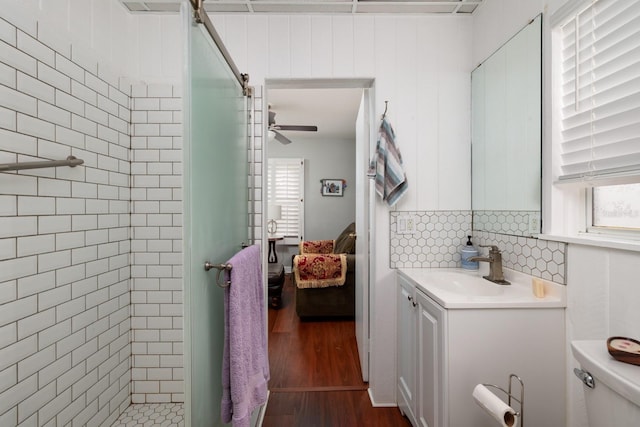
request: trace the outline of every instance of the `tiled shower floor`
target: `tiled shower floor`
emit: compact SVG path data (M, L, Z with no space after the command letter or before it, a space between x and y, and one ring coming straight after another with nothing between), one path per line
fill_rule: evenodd
M161 403L157 404L131 404L111 427L136 427L140 426L149 427L184 427L184 408L183 403Z

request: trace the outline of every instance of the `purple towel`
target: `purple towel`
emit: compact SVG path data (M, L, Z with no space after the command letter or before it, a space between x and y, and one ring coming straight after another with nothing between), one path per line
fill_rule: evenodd
M221 414L223 423L232 422L233 427L249 427L252 411L267 401L267 385L270 375L267 349L266 328L266 311L262 283L260 246L254 245L243 249L228 261L233 267L229 275L232 284L225 289L224 300L225 328L222 374L223 388Z

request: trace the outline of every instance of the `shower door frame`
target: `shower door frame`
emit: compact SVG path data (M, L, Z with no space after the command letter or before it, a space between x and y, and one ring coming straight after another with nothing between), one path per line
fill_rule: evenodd
M205 186L199 185L200 191L194 189L194 182L204 178L190 168L195 148L192 143L193 131L191 122L196 115L209 109L193 109L191 105L195 99L191 89L193 76L191 40L185 40L185 92L184 191L184 319L185 425L198 425L204 418L213 425L223 425L219 416L221 400L216 398L217 389L222 394L222 381L216 379L222 368L222 363L207 363L202 367L202 354L193 347L203 348L213 356L212 360L221 355L223 343L220 333L222 314L221 300L224 290L216 288L216 271L203 274L201 270L205 259L214 263L223 263L248 242L254 243L255 207L250 208L251 194L255 181L253 161L247 162L247 150L255 150L254 132L247 133L254 120L253 90L248 85L248 75L239 73L232 59L203 9L195 9L192 16L188 11L189 5L183 4L182 9L185 38L190 38L193 31L200 31L209 43L219 68L227 70L227 78L234 76L228 82L238 83L234 102L243 104L228 111L237 113L242 111L248 115L237 123L241 128L237 134L236 144L227 144L235 154L229 164L236 164L238 159L245 168L245 183L243 187L221 191L214 190L208 187L220 187L220 183L227 182L226 176L213 176L216 185ZM195 205L201 197L211 197L211 192L217 192L216 204L224 204L235 198L244 197L242 215L246 214L246 222L240 225L235 217L234 230L242 229L241 236L233 231L227 231L215 241L216 247L202 250L201 237L193 237L193 233L202 233L202 221L197 224L191 222ZM220 140L214 131L204 147L201 140L198 147L208 152ZM205 154L198 152L200 159L228 158L219 154L227 149ZM237 155L243 139L245 143L242 154ZM254 416L262 417L264 410L263 406ZM209 171L214 174L217 170L213 165ZM212 320L211 327L201 325ZM193 297L200 301L196 304L192 304ZM207 386L202 391L203 377ZM209 259L210 255L221 259ZM205 91L209 91L210 87L204 86ZM208 308L202 313L203 305ZM199 375L201 380L193 381ZM235 236L230 242L229 235ZM244 97L244 102L240 102L240 97ZM215 223L215 217L209 221ZM225 224L224 218L219 224Z

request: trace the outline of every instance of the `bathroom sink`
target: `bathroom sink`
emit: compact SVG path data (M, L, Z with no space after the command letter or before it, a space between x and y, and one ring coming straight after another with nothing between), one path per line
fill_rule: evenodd
M531 283L531 277L505 268L505 277L512 285L500 285L484 279L479 271L472 271L459 268L403 268L398 270L401 275L416 283L417 288L445 308L461 309L470 308L525 308L566 307L566 294L564 286L548 282L545 286L546 295L542 298L538 298L533 295Z
M479 296L496 296L504 293L504 286L490 282L473 273L466 274L458 271L454 272L442 271L438 271L432 273L429 277L429 284L448 292L460 293L464 295Z

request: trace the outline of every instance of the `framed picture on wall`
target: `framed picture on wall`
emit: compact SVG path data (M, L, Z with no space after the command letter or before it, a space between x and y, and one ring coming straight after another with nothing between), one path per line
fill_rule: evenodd
M344 180L340 179L321 179L321 194L324 196L343 196L343 191L345 186L344 184Z

